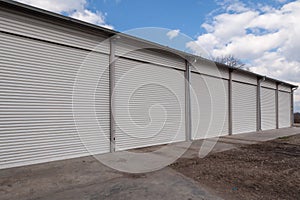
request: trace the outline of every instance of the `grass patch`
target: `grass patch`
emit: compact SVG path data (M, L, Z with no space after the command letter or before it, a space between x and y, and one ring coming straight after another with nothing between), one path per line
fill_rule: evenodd
M286 140L290 138L290 136L281 136L283 137L280 137L277 139Z

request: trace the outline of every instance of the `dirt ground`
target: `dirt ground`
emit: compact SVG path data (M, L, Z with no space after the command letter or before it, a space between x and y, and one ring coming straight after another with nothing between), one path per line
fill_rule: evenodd
M185 158L181 158L175 163L171 165L173 169L197 181L202 186L213 189L216 194L225 199L300 199L300 134L294 136L278 138L278 139L266 142L244 146L240 148L213 154L208 156L203 159L197 158L189 159Z

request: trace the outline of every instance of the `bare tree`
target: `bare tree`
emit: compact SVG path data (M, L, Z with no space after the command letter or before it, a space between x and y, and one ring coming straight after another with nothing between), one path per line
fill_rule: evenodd
M214 61L220 63L227 65L234 68L244 68L245 65L241 60L232 55L229 55L225 56L217 57L213 58ZM246 70L250 71L249 68L245 68Z

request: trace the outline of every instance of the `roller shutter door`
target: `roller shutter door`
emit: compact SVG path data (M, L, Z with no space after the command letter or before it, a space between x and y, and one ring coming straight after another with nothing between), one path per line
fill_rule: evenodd
M171 68L148 63L144 63L123 58L119 58L116 63L115 72L116 79L113 99L115 107L114 112L114 117L116 126L115 129L116 151L175 142L185 141L185 86L184 71L178 70Z
M276 92L274 89L265 88L261 88L261 126L262 130L265 130L276 129L276 104L275 100Z
M279 91L278 95L279 113L279 128L290 127L291 125L291 93L280 91Z
M87 50L79 49L24 37L0 33L0 39L1 47L0 52L1 56L0 67L0 167L4 168L51 161L88 155L92 154L109 152L109 98L108 71L104 69L108 66L108 55L104 53L91 53ZM98 72L102 74L98 81ZM84 70L85 64L89 68ZM96 84L90 80L97 80ZM93 98L87 98L93 94ZM99 126L102 127L99 133Z
M253 85L240 83L238 82L233 82L232 101L232 109L233 117L232 115L233 125L233 134L237 134L241 133L252 132L256 131L257 126L256 125L257 109L256 104L257 100L256 96L257 92L257 87Z
M202 75L195 73L191 73L191 90L192 96L191 100L192 122L192 139L201 139L221 136L228 135L228 80L225 80Z

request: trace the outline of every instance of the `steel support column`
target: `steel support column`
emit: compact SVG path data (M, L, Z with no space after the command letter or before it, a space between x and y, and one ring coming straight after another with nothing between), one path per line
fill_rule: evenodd
M291 126L294 126L294 90L298 88L292 88L291 95Z
M115 49L116 39L114 36L110 38L110 47L109 66L109 89L110 95L109 93L110 99L110 152L115 152L115 123L113 113L114 115L114 102L113 95L115 84Z
M276 111L276 129L280 128L279 127L279 88L278 90L279 83L276 83L276 90L275 99L275 103L276 109L275 107Z
M232 75L233 69L229 69L229 73L228 90L228 125L229 135L232 135L233 133L233 129L232 125L233 127L232 116Z
M261 131L262 130L261 123L262 119L261 121L262 118L261 111L261 82L265 80L265 77L257 77L257 131Z
M185 62L186 67L185 74L185 112L186 132L186 141L191 141L192 139L191 132L192 128L191 117L191 95L190 91L191 79L191 71L189 62L186 59Z

